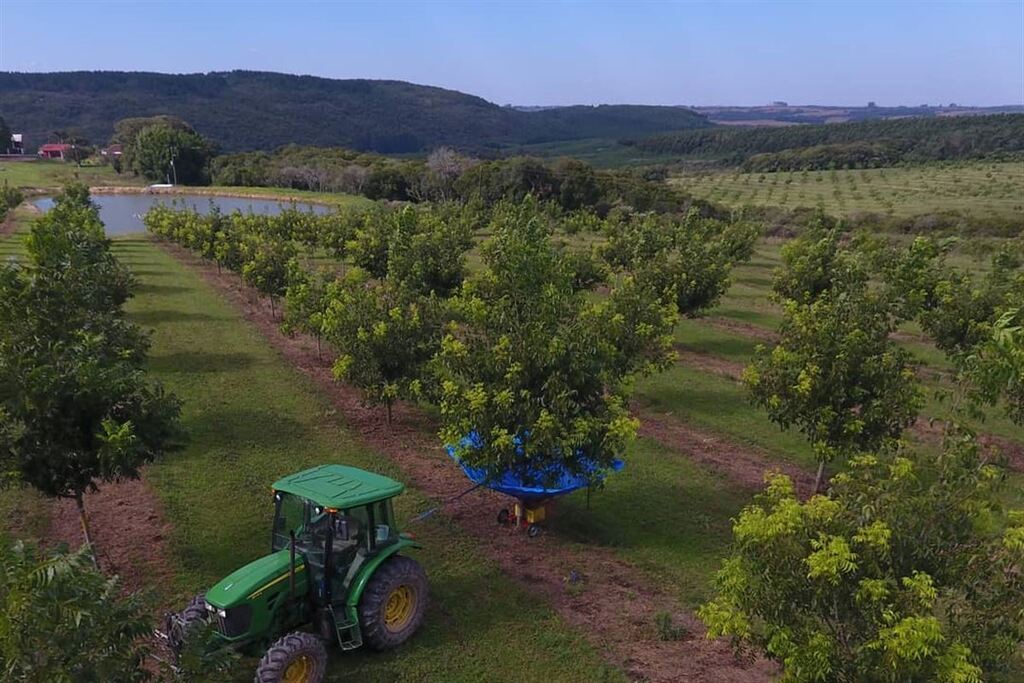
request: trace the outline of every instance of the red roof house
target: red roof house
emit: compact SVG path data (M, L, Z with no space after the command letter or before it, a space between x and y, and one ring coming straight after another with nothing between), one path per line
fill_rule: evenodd
M49 143L41 146L38 152L39 157L49 159L59 159L63 160L70 154L72 147L70 144L65 144Z

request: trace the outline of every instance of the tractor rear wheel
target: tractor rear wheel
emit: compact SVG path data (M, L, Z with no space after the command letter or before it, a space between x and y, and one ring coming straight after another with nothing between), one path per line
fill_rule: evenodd
M327 665L327 651L324 641L312 633L302 632L293 632L278 639L267 651L260 661L256 671L255 683L321 683L325 677Z
M415 560L397 554L378 567L364 590L359 603L359 619L364 643L374 650L386 650L398 647L410 638L422 624L428 600L428 586L425 572Z

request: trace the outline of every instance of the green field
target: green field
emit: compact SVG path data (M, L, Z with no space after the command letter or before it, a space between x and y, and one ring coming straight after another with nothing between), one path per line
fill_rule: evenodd
M670 182L695 196L729 206L769 206L793 209L800 207L821 208L832 215L850 215L858 213L874 213L903 217L947 211L958 211L982 217L1019 219L1024 228L1024 162L964 162L954 164L856 170L755 173L742 173L737 170L676 175Z
M44 190L56 188L70 182L81 182L93 187L100 186L132 186L144 184L142 180L127 174L117 174L110 165L83 166L79 167L72 163L53 160L31 160L29 161L0 161L0 186L5 182L15 187Z

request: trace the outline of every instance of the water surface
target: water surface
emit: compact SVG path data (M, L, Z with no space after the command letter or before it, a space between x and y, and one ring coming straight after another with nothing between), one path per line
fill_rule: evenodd
M98 194L92 196L93 202L99 207L101 219L108 235L120 235L146 231L141 217L154 205L161 204L179 208L189 208L208 214L214 206L226 214L235 211L274 215L289 207L321 214L328 212L331 208L306 202L291 202L283 200L242 198L211 195L168 194ZM47 197L32 202L42 210L47 212L54 204L54 199Z

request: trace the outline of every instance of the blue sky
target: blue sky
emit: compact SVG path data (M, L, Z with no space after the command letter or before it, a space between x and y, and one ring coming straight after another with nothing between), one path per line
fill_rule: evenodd
M501 104L643 103L658 104L762 104L775 99L792 103L910 105L923 103L1024 104L1024 0L949 2L385 2L152 1L118 2L0 0L0 71L135 70L195 72L244 68L347 78L389 78L441 86L475 94Z

